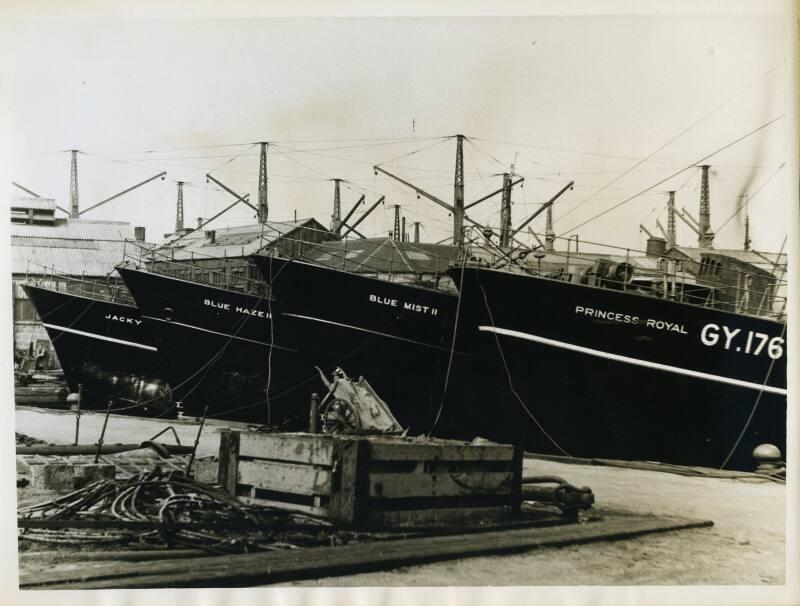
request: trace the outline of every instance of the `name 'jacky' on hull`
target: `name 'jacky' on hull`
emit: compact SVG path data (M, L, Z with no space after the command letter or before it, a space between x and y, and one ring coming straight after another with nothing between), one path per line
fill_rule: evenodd
M136 307L117 302L27 284L22 286L42 321L61 364L70 392L81 392L82 408L106 409L110 400L113 412L144 416L170 414L172 395L168 383L160 372L161 360L152 332Z
M507 366L504 426L505 440L521 441L534 451L575 456L664 461L677 464L752 469L752 450L761 443L771 443L786 451L786 399L785 324L773 320L608 289L593 287L520 273L469 266L463 271L451 268L450 275L460 286L463 329L478 349Z

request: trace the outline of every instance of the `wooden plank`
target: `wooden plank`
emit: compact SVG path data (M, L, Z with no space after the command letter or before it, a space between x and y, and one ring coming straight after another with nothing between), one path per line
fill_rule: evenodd
M209 557L215 554L199 549L131 549L122 551L80 551L76 550L62 551L57 550L32 552L28 551L19 551L18 556L21 561L43 558L56 560L63 559L71 561L101 561L139 561L152 560L183 559L201 557Z
M243 432L240 435L240 456L308 464L331 466L334 447L334 440L331 436L310 434L278 434Z
M315 547L278 552L258 553L136 564L109 563L65 571L40 571L20 574L20 589L81 589L255 586L294 580L353 574L460 558L515 553L537 548L573 545L603 540L618 540L654 533L712 526L710 521L644 516L621 516L615 519L598 522L538 528L477 532L464 535L448 535L366 543L354 543L333 547Z
M512 461L514 456L514 447L494 444L484 445L451 444L442 444L407 441L395 441L391 442L371 441L371 460L410 460L419 461L442 460L465 461Z
M508 495L512 494L513 472L458 473L445 472L441 473L372 473L369 477L369 496L375 498L422 497L477 495Z
M239 440L239 432L227 430L222 432L220 436L219 461L217 474L218 484L232 496L236 496L236 489L237 473L240 441Z
M239 484L246 484L262 489L304 495L329 495L331 491L331 471L323 469L317 469L309 465L286 463L258 460L259 461L239 460L237 479Z
M519 446L514 446L514 458L512 462L512 469L513 475L512 482L511 505L514 513L519 513L521 508L522 496L521 488L523 475L524 453L523 447Z
M275 507L294 511L298 511L321 517L328 517L328 509L316 506L260 498L243 496L238 498L241 502L252 505L260 506Z
M370 444L366 439L355 438L336 440L334 457L338 458L338 473L333 485L329 507L330 518L343 525L349 526L357 524L368 502L368 460L370 449Z
M443 508L435 508L412 510L382 510L370 511L368 518L369 523L381 527L393 528L460 524L474 522L496 521L510 518L511 512L511 506L495 506L497 507Z

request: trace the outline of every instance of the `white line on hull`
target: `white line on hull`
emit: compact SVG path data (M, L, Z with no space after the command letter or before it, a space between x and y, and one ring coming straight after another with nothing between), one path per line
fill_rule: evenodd
M149 351L157 351L156 347L146 345L139 343L129 341L83 331L58 325L43 323L45 327L78 335L128 346Z
M479 330L483 332L490 332L540 343L597 357L663 371L732 385L780 395L786 395L788 390L763 384L754 383L712 374L620 355L589 348L513 330L488 326L479 326Z

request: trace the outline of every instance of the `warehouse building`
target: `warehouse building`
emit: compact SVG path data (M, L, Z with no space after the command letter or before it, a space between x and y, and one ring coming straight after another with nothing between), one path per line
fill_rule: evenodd
M262 281L257 269L248 260L248 256L256 253L280 255L286 257L300 257L320 243L339 238L314 218L286 222L268 221L264 223L214 229L198 229L183 234L171 235L165 243L147 253L145 259L149 270L162 272L175 277L197 280L213 285L236 289L245 288L249 280Z
M114 273L116 265L122 262L126 252L132 251L134 240L144 241L144 229L132 227L124 222L55 217L56 203L53 199L33 197L11 197L11 222L12 284L15 362L30 364L35 359L35 368L43 370L57 368L58 362L46 332L32 305L21 286L25 281L33 281L47 287L87 294L93 289L114 289L119 282Z

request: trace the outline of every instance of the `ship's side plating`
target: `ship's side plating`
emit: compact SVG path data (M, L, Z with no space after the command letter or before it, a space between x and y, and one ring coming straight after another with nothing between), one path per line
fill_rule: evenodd
M252 257L281 304L283 321L290 321L292 336L307 362L328 371L340 366L351 375L363 375L388 404L399 421L413 433L427 433L435 425L438 435L473 438L481 433L484 419L492 415L492 402L478 394L481 388L492 385L490 364L474 352L464 350L458 334L453 338L457 309L457 299L453 294L343 271L301 261L269 256Z
M278 304L265 292L255 295L145 271L121 265L118 270L134 298L143 316L152 324L156 345L164 354L163 372L169 378L174 397L188 414L200 415L208 405L208 417L296 428L307 424L309 394L317 388L318 376L314 369L298 363L297 351L286 338Z
M468 266L465 271L451 270L453 279L459 282L463 322L461 328L479 350L498 359L508 370L503 401L506 405L505 439L522 442L534 450L577 456L666 461L670 463L752 468L751 450L760 443L773 443L786 452L786 380L785 323L604 288L592 287L513 272Z
M70 390L76 393L80 388L83 408L105 408L111 400L112 411L138 415L160 415L170 411L171 391L160 370L161 366L159 353L147 321L135 307L99 298L87 297L28 284L23 286L42 321L58 357Z

